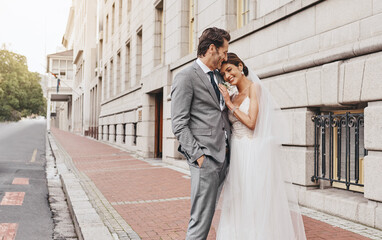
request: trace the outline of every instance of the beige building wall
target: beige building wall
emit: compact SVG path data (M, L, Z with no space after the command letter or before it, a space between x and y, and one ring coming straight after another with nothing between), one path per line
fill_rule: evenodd
M97 4L94 4L94 1L85 1L73 0L72 3L73 13L70 14L66 33L63 40L68 42L66 48L73 48L73 63L75 67L73 93L73 103L74 121L73 132L84 135L89 135L90 130L91 110L91 96L90 91L97 83L95 70L97 58L96 53L96 49L97 15Z
M303 205L382 229L382 193L378 184L382 181L382 149L381 142L382 94L381 73L382 47L382 3L378 0L252 0L245 1L156 0L100 0L98 7L98 36L97 65L100 106L98 129L98 139L118 145L143 158L161 158L165 162L187 168L185 160L177 151L178 143L171 131L171 84L174 76L196 59L196 47L198 38L205 28L213 26L228 29L231 35L230 51L237 53L262 80L287 115L291 136L283 147L285 160L290 162L294 182L299 188L299 200ZM313 115L323 112L355 109L365 112L364 142L368 153L363 162L364 186L363 193L353 193L349 191L318 189L320 182L311 182L314 171L314 124L311 119ZM90 104L86 93L95 85L86 85L80 81L77 85L86 88L82 101L85 108ZM74 47L77 65L87 62L82 54ZM93 30L92 17L80 23L79 33L84 30L87 23ZM83 36L79 34L78 42L87 46ZM84 128L86 128L88 110L84 110ZM322 188L327 184L321 183Z

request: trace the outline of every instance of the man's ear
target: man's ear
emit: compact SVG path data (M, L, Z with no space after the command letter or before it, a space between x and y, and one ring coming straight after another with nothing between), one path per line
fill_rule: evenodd
M216 50L216 46L214 44L210 44L209 47L208 51L209 50L215 52Z

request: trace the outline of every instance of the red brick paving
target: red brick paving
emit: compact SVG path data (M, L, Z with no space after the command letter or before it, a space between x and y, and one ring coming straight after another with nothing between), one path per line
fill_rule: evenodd
M5 194L0 204L1 205L22 205L24 200L25 192L5 192Z
M369 238L361 236L352 232L336 227L334 227L330 225L314 219L308 218L310 217L303 216L304 223L307 239L323 239L350 240L364 240L369 239ZM330 231L327 230L329 229Z
M128 153L99 142L67 132L52 128L52 133L69 154L78 169L86 174L95 184L109 202L129 202L133 201L166 199L178 197L190 197L190 179L184 178L182 173L166 168L152 165L129 156ZM154 239L184 239L186 233L189 216L190 200L177 200L175 201L132 203L113 206L116 210L143 240ZM359 235L327 224L308 217L303 216L307 239L312 240L321 240L325 239L336 240L342 240L369 239ZM213 229L207 239L216 239Z
M18 224L16 223L0 223L0 239L3 240L14 240L15 238L18 226Z

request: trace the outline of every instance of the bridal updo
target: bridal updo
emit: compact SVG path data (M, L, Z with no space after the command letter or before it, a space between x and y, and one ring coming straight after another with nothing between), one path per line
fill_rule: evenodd
M227 54L227 61L223 61L222 64L222 65L227 63L232 64L238 67L240 63L243 65L243 71L245 76L248 76L249 70L248 72L248 68L244 63L235 53L230 52L228 53Z

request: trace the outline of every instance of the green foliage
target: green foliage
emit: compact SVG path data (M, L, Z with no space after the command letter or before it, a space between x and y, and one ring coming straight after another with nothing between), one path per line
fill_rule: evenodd
M41 85L39 84L40 80L39 74L35 72L29 72L27 65L26 57L9 51L5 49L0 49L0 121L15 121L19 120L23 117L33 114L45 115L46 107L46 101L43 96Z

